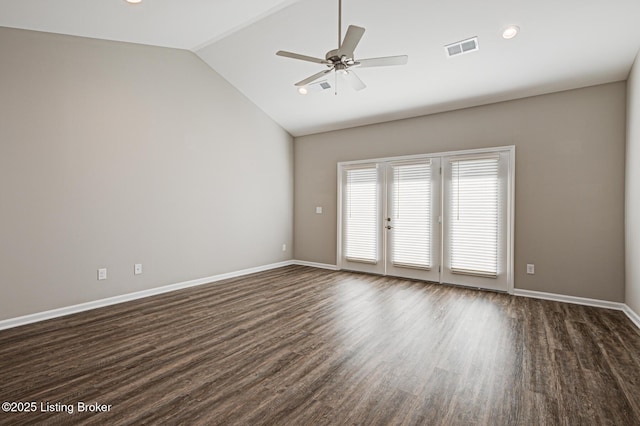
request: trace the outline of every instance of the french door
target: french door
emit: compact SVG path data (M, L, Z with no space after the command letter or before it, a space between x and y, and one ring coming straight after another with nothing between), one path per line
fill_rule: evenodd
M513 168L514 147L492 149L345 163L339 163L339 199L338 266L343 269L418 279L504 291L512 291Z
M429 158L409 161L392 161L385 164L386 207L385 224L383 228L383 238L386 242L386 249L383 253L383 261L386 270L384 274L435 281L439 281L440 247L439 216L440 182L440 158Z

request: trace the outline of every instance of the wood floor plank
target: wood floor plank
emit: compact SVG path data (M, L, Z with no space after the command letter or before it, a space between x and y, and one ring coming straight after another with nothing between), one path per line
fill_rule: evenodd
M363 424L370 425L509 425L640 424L640 332L621 312L395 278L292 266L164 294L0 332L0 401L37 402L38 411L26 413L0 412L0 425L37 424L138 425L142 424L303 425ZM107 413L77 412L78 402L111 404ZM43 411L39 404L58 404L59 410ZM73 415L62 409L73 406Z

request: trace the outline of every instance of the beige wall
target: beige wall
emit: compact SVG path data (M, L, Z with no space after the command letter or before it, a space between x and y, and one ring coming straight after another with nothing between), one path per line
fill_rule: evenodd
M627 98L627 135L626 158L625 205L625 239L626 271L626 304L637 313L640 314L640 52L629 76Z
M289 259L292 242L293 186L293 141L289 135L191 52L0 28L0 320ZM108 267L108 281L96 281L96 269ZM133 276L133 263L144 264L144 275ZM280 249L285 242L289 251Z
M621 302L624 298L624 218L625 82L604 85L410 119L296 138L295 143L295 242L295 259L330 264L336 263L336 163L341 161L509 145L516 145L515 288L524 289ZM526 275L526 263L535 263L536 275ZM324 207L324 215L315 214L315 206Z

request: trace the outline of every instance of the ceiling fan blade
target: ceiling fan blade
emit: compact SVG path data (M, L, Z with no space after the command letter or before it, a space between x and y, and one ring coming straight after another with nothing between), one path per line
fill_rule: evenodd
M351 86L354 90L359 91L367 87L366 85L353 71L349 70L350 71L342 72L338 72L338 74L342 75L344 80L346 80Z
M338 50L339 56L345 56L349 58L353 58L354 51L361 39L366 29L358 26L350 25L347 30L347 32L341 45Z
M372 58L359 60L352 66L356 67L356 66L361 68L366 67L388 66L397 65L403 65L407 64L408 60L408 55L401 55L399 56L392 56L388 57Z
M329 64L329 62L323 59L308 56L290 52L280 50L280 51L276 52L276 55L284 57L306 61L315 63L324 64Z
M307 78L296 83L295 82L295 86L304 86L318 79L324 75L334 70L333 69L332 67L331 69L325 70L317 73Z

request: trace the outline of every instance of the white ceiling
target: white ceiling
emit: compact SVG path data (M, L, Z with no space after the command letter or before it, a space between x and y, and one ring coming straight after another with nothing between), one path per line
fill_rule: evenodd
M0 0L0 26L33 30L111 40L194 50L221 38L298 0L144 0L138 4L130 4L123 0Z
M143 0L143 4L131 6L121 0L0 0L0 26L12 27L188 49L192 50L294 136L413 116L625 79L640 45L640 0L459 0L455 1L433 0L343 0L343 29L352 24L366 27L366 32L356 51L356 58L409 54L409 62L406 66L360 69L356 72L368 87L360 93L341 85L337 97L330 91L300 96L294 88L293 83L321 70L324 66L275 56L280 49L318 57L337 47L337 0L180 0ZM443 45L471 37L479 36L480 51L449 59L445 57ZM500 33L509 24L519 25L521 32L514 40L503 40Z

